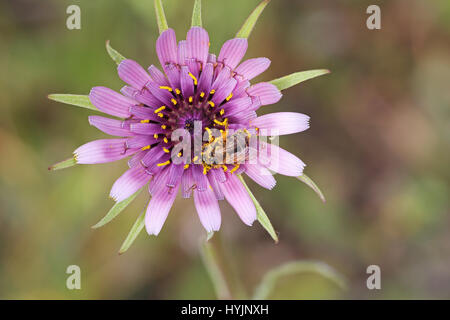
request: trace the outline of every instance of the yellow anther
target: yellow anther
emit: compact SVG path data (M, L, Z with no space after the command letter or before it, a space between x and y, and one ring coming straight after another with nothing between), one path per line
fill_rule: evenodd
M230 94L226 99L226 101L232 100L230 99L234 96L233 95L231 92Z
M146 146L141 148L141 150L145 151L143 150L149 150L151 147L151 145Z
M193 159L194 162L198 160L198 156L195 156Z
M166 138L165 136L163 140L167 145L168 141L167 136Z
M233 167L234 168L230 170L230 173L234 173L240 166L241 165L237 164Z
M140 123L148 123L151 121L149 120L141 120Z
M198 83L197 79L193 74L189 72L188 74L194 81L194 85L197 85Z
M171 87L167 86L161 86L158 88L168 90L170 92L174 91L173 90Z
M220 111L220 115L224 115L225 111L226 110L222 109Z
M166 153L170 153L170 150L166 149L168 148L163 147L163 151Z
M228 167L224 165L222 165L222 167L225 173L228 169Z
M205 127L205 130L208 132L209 136L209 141L212 141L214 139L211 129L207 127Z
M180 151L177 155L178 157L182 157L182 153Z
M201 92L200 95L201 98L204 98L205 94L204 92Z
M156 133L152 136L156 139L158 138L158 134Z
M203 168L203 174L206 175L208 171L207 172L207 168L205 165Z
M161 107L155 110L154 113L156 114L165 109L166 109L166 106L161 106Z
M225 121L223 122L218 121L220 120L215 119L214 122L215 123L219 125L224 126L225 125Z
M184 169L188 169L189 168L189 164L185 164L187 165L184 165Z
M162 163L158 163L157 166L159 167L169 165L171 163L169 159L168 161Z
M215 105L213 101L210 101L208 102L211 107L215 107Z
M164 124L162 125L161 126L162 129L166 129L168 127Z
M177 105L177 100L173 98L172 97L171 102L175 105Z
M164 114L162 113L158 113L158 116L161 118L165 117L164 116Z
M192 103L193 102L193 98L191 95L189 98L189 103Z
M175 91L177 95L180 95L181 94L181 90L177 88L176 87Z
M210 91L211 96L212 95L217 91L213 89L213 90Z

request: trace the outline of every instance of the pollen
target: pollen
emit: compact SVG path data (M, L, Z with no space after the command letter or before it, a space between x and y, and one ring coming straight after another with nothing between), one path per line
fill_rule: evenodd
M226 98L226 101L232 100L230 99L233 97L233 93L229 93L231 94Z
M195 86L198 85L198 82L196 77L190 72L187 74L194 80L194 84Z
M220 115L224 115L225 111L226 110L222 109L220 111Z
M234 168L230 170L230 173L234 173L240 166L241 165L237 164L233 167Z
M162 129L166 129L168 127L164 124L162 125L161 126Z
M155 110L154 113L156 114L160 112L161 111L166 109L166 106L161 106L161 107Z
M214 90L214 89L210 91L211 96L212 95L215 94L216 90Z
M168 141L167 136L166 138L165 136L163 140L167 145Z
M156 133L152 136L156 139L158 139L158 134Z
M209 104L212 108L215 107L215 103L212 101L207 102L209 103Z
M180 89L176 88L175 91L176 94L178 95L182 94L181 93Z
M175 105L177 105L177 100L173 98L172 97L171 102Z
M189 164L185 164L187 165L184 165L184 169L188 169L189 168Z
M164 116L164 115L165 114L161 113L156 114L161 118L165 117Z
M162 163L158 163L157 166L160 167L165 166L170 164L172 162L169 160L167 161Z
M205 97L205 93L203 92L201 92L200 95L201 98L204 98Z
M141 120L140 123L148 123L151 121L149 120Z
M163 146L163 151L166 153L170 153L170 150L164 147Z
M141 148L142 151L147 150L149 150L151 147L151 145L147 145L147 146Z
M168 90L170 92L174 91L173 90L171 87L167 86L161 86L158 88Z
M189 103L192 103L193 102L193 98L191 95L189 98Z

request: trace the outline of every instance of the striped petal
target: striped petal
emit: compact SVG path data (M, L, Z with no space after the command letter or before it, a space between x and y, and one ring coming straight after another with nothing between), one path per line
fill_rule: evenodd
M244 223L251 226L257 217L255 207L249 195L242 184L239 180L236 175L232 174L227 174L228 178L227 181L221 184L221 188L224 195L227 200L237 213L241 219Z
M253 58L255 59L250 59L245 61L238 66L235 70L235 71L239 77L240 76L243 80L250 80L254 78L262 73L268 69L271 63L270 59L264 58Z
M148 71L151 77L155 82L161 86L168 86L169 84L169 83L163 72L160 71L156 66L152 65L148 68Z
M250 124L253 127L257 127L260 131L260 135L267 136L271 135L272 136L284 135L296 133L304 131L309 128L309 123L310 117L306 115L300 113L286 112L282 112L278 113L273 113L264 115L257 118L251 121Z
M163 67L170 63L176 64L178 62L178 58L177 53L178 47L175 32L173 29L168 29L161 33L161 34L157 40L156 45L156 51L161 64Z
M179 186L178 184L175 188L162 188L158 193L154 194L148 205L145 217L145 225L148 235L158 235L160 232L164 223L173 204L175 200Z
M197 212L200 220L204 228L209 232L217 231L220 229L221 221L221 217L219 204L213 191L209 185L206 191L201 192L197 190L194 190L194 201Z
M246 52L248 45L247 39L237 38L226 41L222 47L218 59L218 61L229 67L233 69L237 66L244 56Z
M125 122L120 120L107 118L100 116L88 116L88 120L91 125L108 134L114 136L122 136L122 137L135 135L129 131L129 126L125 126Z
M216 92L213 96L211 100L217 105L221 104L225 99L229 99L233 96L230 95L234 89L237 83L236 79L232 78L226 81Z
M209 49L209 36L206 30L200 27L193 27L188 31L186 40L189 48L190 54L190 58L194 58L204 66L207 62Z
M254 85L247 89L247 93L251 96L253 97L257 97L259 99L260 105L268 105L276 103L281 99L282 95L280 91L275 85L268 83L262 82L264 83L259 83Z
M126 59L121 62L118 67L118 72L119 76L122 80L140 91L151 79L148 73L136 62L134 60Z
M136 101L122 95L108 88L104 87L95 87L91 89L89 96L91 103L101 111L107 114L119 117L126 118L130 116L129 109L132 106L136 104Z
M261 141L258 156L259 163L274 172L284 175L297 177L302 175L305 165L299 158L287 151L275 145L266 143Z
M255 182L261 186L267 189L271 190L276 185L276 181L275 179L269 170L259 164L247 164L243 167L245 167L245 173Z
M117 202L123 201L129 197L146 184L151 178L151 176L147 174L142 166L136 166L129 169L120 177L114 183L109 196Z
M74 151L75 158L78 164L91 164L106 163L116 161L124 158L135 152L135 150L126 150L126 139L103 139L99 140L92 141L81 146Z

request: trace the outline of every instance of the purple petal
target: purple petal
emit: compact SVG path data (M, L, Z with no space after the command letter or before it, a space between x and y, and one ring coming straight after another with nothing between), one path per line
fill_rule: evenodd
M176 197L179 186L178 184L175 188L162 188L158 193L154 194L148 205L145 217L145 225L148 235L158 235L161 230L164 223L173 204Z
M194 190L194 200L195 206L201 222L204 228L209 232L217 231L220 229L221 221L220 207L219 206L218 201L212 189L209 186L206 191L201 192L197 190Z
M157 193L162 189L165 189L167 186L167 179L170 169L170 167L166 167L162 169L162 170L155 174L153 180L150 182L148 190L150 195L153 195Z
M258 159L260 164L266 167L272 171L276 172L283 175L296 177L302 175L305 165L299 158L285 150L277 146L263 142L261 140L258 155Z
M235 70L238 76L242 77L242 79L249 80L250 80L267 70L270 65L271 61L269 59L265 58L253 58L255 59L250 59L245 61L238 66Z
M190 198L191 193L193 188L194 183L192 175L191 168L189 168L185 170L182 176L182 182L181 180L182 186L182 194L183 198Z
M129 197L142 187L150 180L151 176L147 174L142 166L136 166L129 169L120 177L116 180L111 190L110 195L113 199L117 202L123 201Z
M212 189L213 190L217 200L224 200L224 196L219 184L220 183L213 172L216 171L216 169L213 169L209 171L207 177ZM223 174L223 170L219 169L221 170Z
M148 106L157 108L160 104L160 101L154 97L151 93L146 90L138 90L130 86L125 86L119 91L125 96L131 98L135 100L140 103L144 104Z
M124 122L120 120L107 118L100 116L89 116L88 118L90 125L91 125L106 133L110 135L126 137L127 136L133 136L134 134L130 132L129 127L130 126L126 126Z
M107 114L119 117L126 118L130 117L129 108L137 103L135 101L122 95L108 88L104 87L95 87L91 89L89 96L91 103L101 111Z
M160 86L155 83L149 83L146 88L148 88L152 95L160 101L162 106L163 105L170 106L171 104L171 100L173 97L171 93L168 90L160 88Z
M184 66L181 69L181 73L180 80L181 88L184 98L186 99L190 97L193 97L194 91L194 84L193 79L189 74L189 72L188 67Z
M215 64L217 62L217 58L215 54L210 53L208 54L207 63L210 63Z
M165 133L166 131L167 130L161 128L161 125L157 124L149 123L135 123L130 125L130 131L137 134L148 135L152 135L156 134Z
M186 40L180 40L178 46L178 64L183 65L185 65L186 60L190 57L189 54Z
M226 98L230 96L230 95L234 89L237 83L237 81L233 78L231 78L222 85L216 92L211 100L216 104L218 105L223 102Z
M276 103L281 99L282 95L280 91L275 85L268 83L262 82L264 83L259 83L252 86L248 89L247 88L247 92L250 96L254 97L258 97L261 105L268 105Z
M162 118L160 118L153 112L157 109L153 108L138 106L132 106L130 109L130 113L138 119L145 120L161 121L159 120Z
M136 165L140 165L140 162L148 151L146 150L141 150L136 153L128 160L128 164L129 168L135 167Z
M169 81L170 85L173 89L180 88L180 72L177 67L177 66L173 64L168 64L164 69L165 72Z
M245 111L249 110L252 104L252 99L248 97L244 97L244 98L233 99L222 106L225 111L225 116L229 117L233 115L240 114Z
M138 63L133 60L125 59L119 64L118 68L118 72L119 76L122 80L140 91L151 79L148 73Z
M243 167L245 167L245 173L254 181L261 186L267 189L271 190L276 185L276 181L275 179L269 170L262 166L258 164L247 164Z
M192 27L187 34L187 42L191 56L189 57L195 59L199 62L204 66L207 62L209 49L209 36L206 30L200 27Z
M240 38L237 38L226 41L222 47L218 59L218 61L229 67L229 68L233 70L237 66L244 56L246 52L248 45L247 39Z
M179 165L172 164L169 169L168 177L167 182L167 186L170 187L174 187L179 184L180 184L182 175L183 175L184 169L184 165L182 164L177 164Z
M94 164L111 162L119 160L124 158L135 152L137 150L126 149L126 139L102 139L98 140L92 141L81 146L74 151L74 153L77 163L82 164Z
M196 189L201 192L206 190L208 185L208 181L206 176L207 175L203 174L203 166L201 165L192 165L192 169L193 179L195 184L197 188Z
M178 48L177 43L175 32L173 29L167 29L162 33L157 40L156 45L156 51L161 64L164 67L170 63L176 64L178 62L177 51Z
M148 71L151 77L158 85L163 86L168 86L169 84L169 83L163 72L160 71L156 66L152 65L148 68Z
M256 210L252 201L249 195L242 184L239 180L236 175L232 174L227 174L228 178L226 182L221 184L221 188L224 195L227 200L237 213L241 219L244 223L251 226L257 217Z
M225 84L231 77L231 70L229 67L225 67L219 72L213 83L211 87L212 89L217 90Z
M209 96L209 94L211 87L214 69L214 67L212 63L207 63L204 68L202 72L198 81L198 91L197 89L198 94L202 93L202 92L206 94L205 99Z
M291 134L304 131L309 128L309 121L310 117L306 115L300 113L286 112L282 112L278 113L273 113L264 115L257 118L251 121L250 124L252 127L256 127L260 129L259 134L265 136L274 136Z
M146 147L156 143L157 140L152 136L142 135L144 136L136 136L132 138L130 138L126 140L126 144L127 148L133 149Z

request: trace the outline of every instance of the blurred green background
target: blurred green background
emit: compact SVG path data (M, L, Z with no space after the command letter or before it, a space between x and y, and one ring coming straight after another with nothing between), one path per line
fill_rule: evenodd
M280 138L281 145L302 158L307 165L305 172L319 184L328 201L324 205L311 190L295 179L279 176L273 192L249 183L279 233L280 243L276 245L258 223L251 228L244 226L226 202L221 203L223 218L221 233L246 290L250 293L268 270L290 260L318 260L330 265L348 280L348 290L342 291L314 275L303 275L296 280L281 282L273 298L346 298L367 299L450 298L450 155L449 151L450 135L450 2L446 0L425 1L416 0L366 1L346 0L272 0L250 38L247 57L265 56L272 60L271 68L257 79L265 81L296 71L328 67L333 73L285 90L282 102L261 111L297 111L311 115L311 129L303 133ZM68 157L75 148L88 141L107 137L86 122L90 111L49 101L46 97L49 93L87 94L92 86L101 85L118 90L123 84L116 74L115 65L104 50L106 39L122 54L146 66L158 63L154 49L157 32L152 0L109 1L105 0L56 1L2 0L0 4L0 226L0 298L113 299L139 298L150 299L214 299L215 294L198 252L198 244L205 236L191 200L177 200L159 237L149 237L143 232L128 252L119 256L118 249L146 202L145 192L115 220L99 230L89 228L100 220L113 204L108 195L111 185L126 169L126 162L91 166L80 166L57 172L46 171L49 165ZM212 51L217 53L225 40L232 38L259 0L203 0L203 23L210 34ZM190 24L193 0L165 0L168 24L176 29L178 39L184 38ZM366 7L375 3L381 6L382 30L371 31L366 28ZM80 265L82 273L82 290L66 290L66 267L72 264ZM67 30L66 9L71 3L81 6L81 30ZM380 265L382 274L381 290L368 290L366 268L373 264Z

